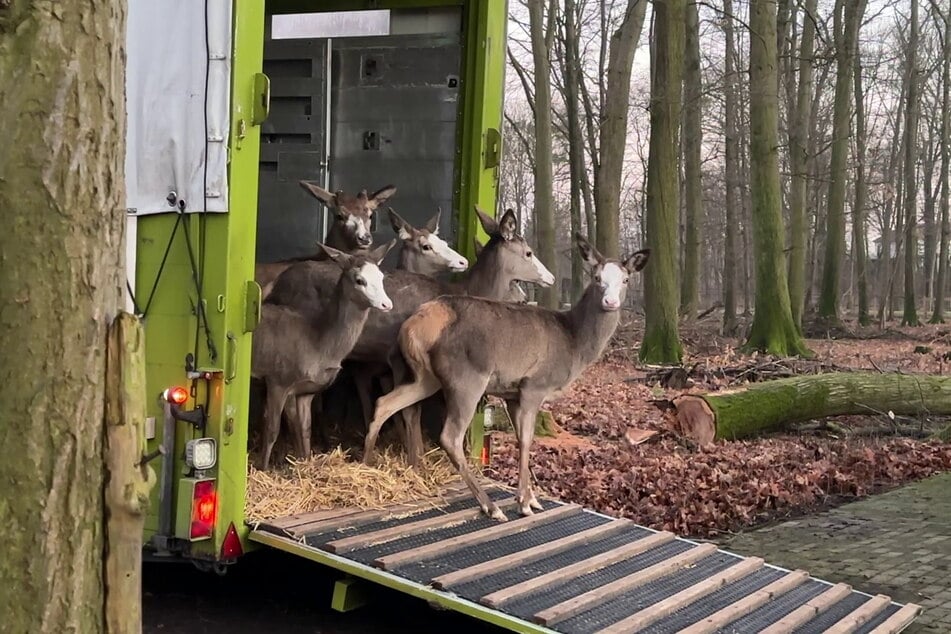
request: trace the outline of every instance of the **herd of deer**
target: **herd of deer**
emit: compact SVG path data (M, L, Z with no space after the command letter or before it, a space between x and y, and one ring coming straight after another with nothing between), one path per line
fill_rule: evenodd
M531 488L528 461L538 409L549 396L565 387L601 355L617 326L630 274L645 267L650 250L639 250L624 261L607 260L579 234L574 237L592 278L579 302L564 313L527 305L518 281L550 286L556 281L519 233L515 212L507 210L498 221L475 207L489 241L483 246L476 243L477 259L472 265L438 236L439 212L422 228L414 228L390 208L387 212L398 239L374 248L370 229L373 213L397 191L392 185L370 194L365 190L355 196L339 191L332 193L304 180L300 185L333 212L333 222L318 253L308 257L257 265L255 277L263 292L262 319L253 337L252 376L265 383L264 439L257 465L266 469L285 413L300 456L310 456L313 399L335 381L343 363L351 364L366 423L364 462L373 463L375 444L384 421L399 414L402 419L402 436L410 464L417 465L423 450L419 408L422 401L442 390L445 406L439 442L485 513L502 522L507 518L484 491L466 462L463 438L484 394L504 399L518 435L520 464L517 504L523 516L541 508ZM397 241L402 245L397 269L383 273L378 266ZM386 393L372 405L372 379L378 378ZM447 272L463 273L457 282L445 282L434 277Z

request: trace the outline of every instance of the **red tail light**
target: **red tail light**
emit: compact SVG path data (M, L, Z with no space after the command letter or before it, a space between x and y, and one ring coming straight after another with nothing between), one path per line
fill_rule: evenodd
M192 539L210 537L214 530L217 513L217 494L214 480L205 480L195 483L194 487L190 535Z
M481 454L481 463L483 466L487 466L490 464L491 454L491 436L487 433L483 438L483 444Z
M243 554L243 549L238 535L232 521L229 526L221 548L220 559L229 559L238 557Z
M168 402L176 405L180 405L184 404L188 397L188 391L183 387L177 386L166 389L163 395Z

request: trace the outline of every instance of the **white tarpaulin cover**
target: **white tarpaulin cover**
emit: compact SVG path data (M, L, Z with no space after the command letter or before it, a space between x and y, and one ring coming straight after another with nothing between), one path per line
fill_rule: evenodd
M127 208L137 216L173 211L166 199L171 190L187 203L186 211L227 212L227 155L231 58L231 0L129 0L128 7L127 54L127 153L126 160ZM202 192L207 155L207 185L204 197ZM208 73L206 106L206 68Z

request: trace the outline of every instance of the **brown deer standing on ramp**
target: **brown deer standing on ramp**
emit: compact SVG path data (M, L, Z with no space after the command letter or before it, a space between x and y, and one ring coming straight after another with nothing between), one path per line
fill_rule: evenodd
M392 241L362 255L349 255L327 246L321 245L340 273L332 293L318 310L303 312L290 307L266 303L262 306L262 318L253 337L252 362L252 377L264 380L267 389L264 443L259 463L261 469L267 468L271 452L279 434L281 417L288 399L295 398L294 406L287 409L289 423L294 429L299 457L306 458L310 455L311 421L311 405L313 397L332 383L340 369L340 362L350 351L360 335L371 309L381 312L389 312L394 307L383 286L383 274L377 266L396 241Z
M591 280L579 302L565 313L532 306L510 304L469 297L447 296L426 303L402 324L399 335L399 350L414 375L414 382L403 384L378 400L368 442L384 421L398 411L442 390L446 401L447 414L439 442L487 515L504 522L506 517L484 491L467 464L463 447L464 438L483 393L504 398L514 421L519 445L519 476L517 500L521 514L528 515L541 508L531 488L529 473L529 452L533 438L536 415L544 400L573 381L585 368L600 357L619 323L619 310L625 298L630 274L645 267L650 250L638 251L624 261L607 260L578 233L575 238L584 261L591 269Z
M298 182L305 190L324 204L333 212L333 219L324 241L326 245L348 254L358 253L369 249L372 244L372 235L370 231L373 214L377 208L396 193L396 186L388 185L369 195L365 189L354 195L339 191L332 193L312 182L303 180ZM255 280L262 289L262 300L268 296L277 277L295 262L327 259L325 253L319 250L314 254L277 262L255 264Z
M517 231L518 223L514 211L508 209L499 221L484 213L477 206L476 210L483 228L490 237L480 256L459 282L449 283L404 271L395 271L384 278L384 288L394 302L394 309L386 314L372 310L356 344L347 359L351 361L388 365L401 325L420 305L441 295L459 294L501 299L511 293L511 281L518 280L549 286L554 282L554 276L535 256L529 244ZM268 302L291 306L301 311L318 310L340 274L321 262L301 262L288 269L275 283ZM408 432L407 449L409 462L414 465L423 452L417 410L414 423L407 423ZM364 413L368 424L373 413L368 406Z

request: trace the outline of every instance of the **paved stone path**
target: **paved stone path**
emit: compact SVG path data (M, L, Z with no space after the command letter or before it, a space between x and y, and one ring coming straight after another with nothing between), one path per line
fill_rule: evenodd
M832 582L844 582L863 592L887 594L900 603L913 602L922 606L924 611L906 632L951 634L951 473L944 474L810 517L791 521L721 540L721 546L738 554L763 557L767 562L787 568L804 568L816 577Z

